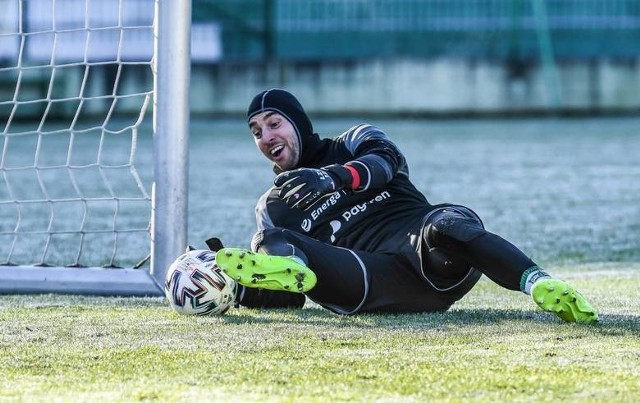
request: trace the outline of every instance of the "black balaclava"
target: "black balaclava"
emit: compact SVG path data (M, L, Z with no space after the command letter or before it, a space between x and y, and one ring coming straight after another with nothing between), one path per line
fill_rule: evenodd
M313 132L312 123L300 103L295 96L284 90L275 88L264 91L256 95L250 103L247 113L247 119L250 120L253 116L266 111L274 111L285 117L293 126L298 137L300 148L300 156L296 166L304 166L305 162L309 161L313 159L313 155L320 142L319 136Z

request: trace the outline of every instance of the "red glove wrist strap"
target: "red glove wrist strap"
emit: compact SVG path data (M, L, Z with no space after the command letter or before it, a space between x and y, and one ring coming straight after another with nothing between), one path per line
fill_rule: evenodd
M350 171L352 178L352 182L351 187L354 191L355 190L360 186L360 177L358 171L353 167L348 165L344 165L344 169L345 168Z

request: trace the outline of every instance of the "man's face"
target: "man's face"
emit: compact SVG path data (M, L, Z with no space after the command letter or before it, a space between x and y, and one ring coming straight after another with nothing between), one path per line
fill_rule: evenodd
M249 126L254 138L255 143L260 150L268 159L276 164L283 171L292 169L297 165L300 155L300 146L296 132L292 124L283 116L276 112L271 111L267 111L258 114L252 117L249 122Z

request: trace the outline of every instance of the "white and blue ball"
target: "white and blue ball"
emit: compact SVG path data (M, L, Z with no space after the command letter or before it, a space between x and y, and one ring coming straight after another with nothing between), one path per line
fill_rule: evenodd
M165 294L172 308L180 314L193 315L224 314L234 303L237 284L216 265L215 258L215 252L208 250L191 250L180 256L172 263L167 271L165 281Z

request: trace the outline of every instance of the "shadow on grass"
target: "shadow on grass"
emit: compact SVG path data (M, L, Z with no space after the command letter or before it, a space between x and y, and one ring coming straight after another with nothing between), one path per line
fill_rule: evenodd
M548 326L566 326L581 327L606 335L620 335L632 333L640 336L640 315L601 314L598 322L594 324L584 324L566 323L553 315L542 311L530 311L511 309L493 309L489 308L473 309L456 309L444 312L395 314L373 313L366 313L350 316L338 315L320 308L300 309L250 309L240 308L235 315L227 315L220 318L228 324L249 324L282 322L294 325L312 325L320 327L379 328L392 329L413 329L417 330L447 327L466 327L491 326L511 323L520 324L528 322Z

